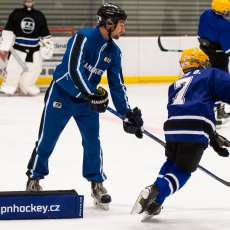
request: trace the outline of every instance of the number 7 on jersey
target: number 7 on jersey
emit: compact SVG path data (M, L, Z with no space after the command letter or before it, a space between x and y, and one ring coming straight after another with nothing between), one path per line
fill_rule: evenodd
M192 81L193 77L185 77L187 78L183 78L178 80L174 83L175 90L176 89L180 88L178 92L175 97L174 97L172 105L173 103L173 105L177 105L184 104L185 102L185 95L189 86Z

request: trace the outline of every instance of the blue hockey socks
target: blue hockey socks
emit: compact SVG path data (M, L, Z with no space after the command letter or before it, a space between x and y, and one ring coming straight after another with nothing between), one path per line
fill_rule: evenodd
M166 198L167 197L183 187L186 182L187 182L191 175L191 172L187 172L179 169L173 161L171 161L167 160L163 165L160 170L159 175L157 179L154 184L159 190L159 195L157 196L156 201L158 204L162 204Z

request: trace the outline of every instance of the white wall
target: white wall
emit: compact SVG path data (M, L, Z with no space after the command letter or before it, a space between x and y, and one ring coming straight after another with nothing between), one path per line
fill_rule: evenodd
M123 37L118 40L117 43L120 47L122 51L123 55L123 72L124 76L175 76L180 73L180 69L178 61L180 53L176 52L163 52L159 49L157 41L157 37ZM163 44L165 48L178 49L190 48L199 46L198 42L196 37L162 37L161 39Z
M123 56L122 61L123 71L123 75L127 77L142 77L177 76L180 74L180 69L178 61L180 53L176 52L163 52L159 49L157 41L157 37L121 37L117 42L122 51ZM54 70L56 66L61 60L65 51L66 45L68 38L66 37L54 37L55 47L55 56L50 60L43 63L43 70L42 78L45 76L50 76L50 71ZM182 49L187 48L198 47L198 42L196 37L162 37L162 43L166 48L177 49Z

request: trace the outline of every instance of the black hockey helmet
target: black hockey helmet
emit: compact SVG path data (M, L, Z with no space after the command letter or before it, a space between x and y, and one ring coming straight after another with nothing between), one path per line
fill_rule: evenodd
M97 13L98 19L98 25L101 26L101 25L106 27L108 23L108 19L112 19L111 20L115 26L115 27L119 20L124 20L124 22L127 18L127 15L125 11L119 6L115 4L111 3L104 3L99 9Z

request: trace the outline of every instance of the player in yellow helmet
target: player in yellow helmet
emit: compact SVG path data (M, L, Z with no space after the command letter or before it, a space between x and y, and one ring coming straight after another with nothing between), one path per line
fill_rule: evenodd
M180 62L184 75L169 87L167 108L168 110L168 118L164 124L164 129L166 144L166 149L165 154L167 158L160 170L158 176L152 185L148 186L142 190L133 208L132 213L145 213L147 218L157 215L161 212L162 206L167 197L181 189L187 182L193 173L197 168L203 154L209 143L218 154L223 157L228 157L230 152L224 147L230 147L230 142L225 138L216 133L215 127L214 104L216 100L221 100L230 104L230 76L224 71L210 67L209 57L201 50L196 48L192 48L183 51L181 55Z
M229 14L230 8L230 0L212 0L211 5L211 9L206 10L201 14L199 22L198 35L200 44L200 48L209 56L210 62L212 66L223 70L229 72L228 66L229 62L230 48L230 22L224 17ZM224 109L224 104L219 102L217 105L217 120L218 124L222 124L226 119L230 117L230 113L226 113Z
M210 63L209 58L202 50L197 48L192 48L194 49L187 49L182 52L180 60L180 64L182 69L184 73L188 72L193 69L196 68L206 68L210 66Z
M230 1L228 0L213 0L211 4L211 9L216 13L222 15L228 15L230 10Z

